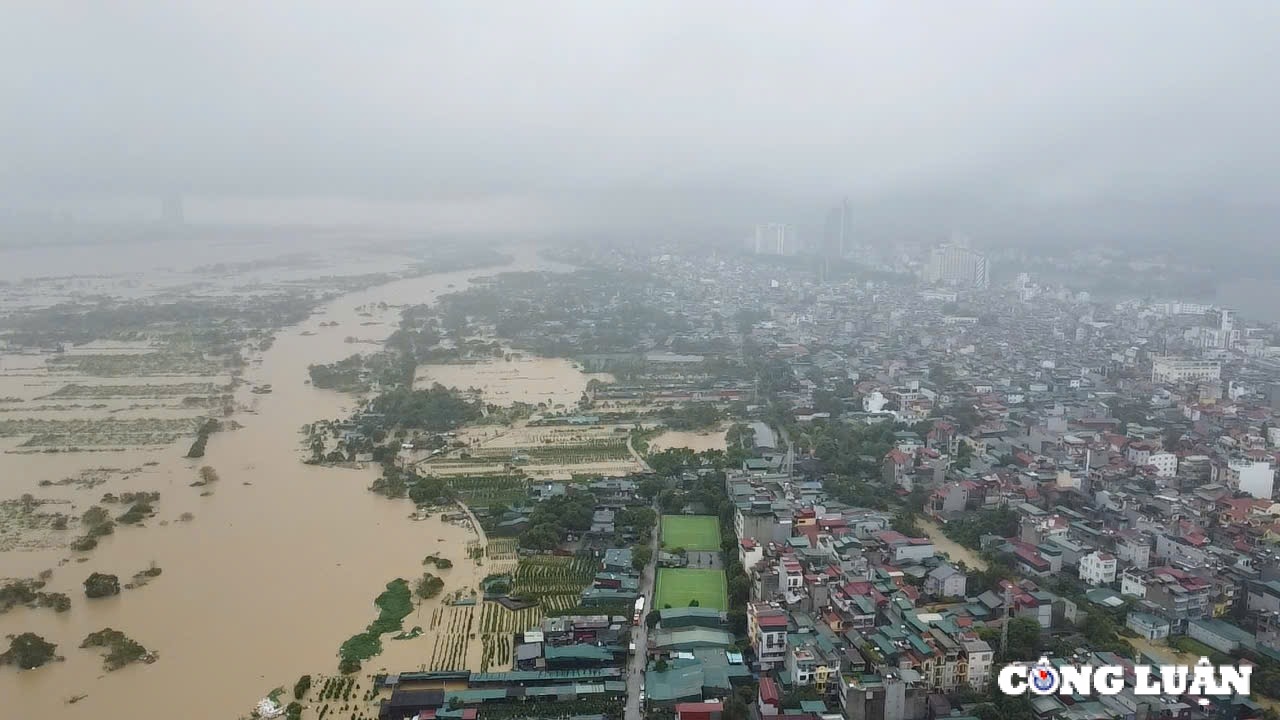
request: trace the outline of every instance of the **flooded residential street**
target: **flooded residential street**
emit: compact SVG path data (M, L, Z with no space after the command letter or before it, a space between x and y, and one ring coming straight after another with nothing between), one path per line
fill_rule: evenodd
M964 562L967 567L985 571L989 565L977 553L957 543L946 536L940 526L928 518L918 517L917 521L926 534L933 542L938 550L947 554L951 560Z

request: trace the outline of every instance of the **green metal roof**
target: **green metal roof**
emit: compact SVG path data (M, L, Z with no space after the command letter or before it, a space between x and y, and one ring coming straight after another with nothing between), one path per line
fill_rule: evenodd
M548 661L563 660L609 661L614 660L614 654L609 649L593 645L583 644L564 646L544 646L544 656Z

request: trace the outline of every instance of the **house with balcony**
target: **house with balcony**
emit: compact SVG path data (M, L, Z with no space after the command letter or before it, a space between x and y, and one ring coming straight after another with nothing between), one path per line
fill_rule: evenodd
M1092 586L1109 585L1115 582L1116 578L1118 562L1116 557L1112 554L1100 551L1096 551L1081 558L1079 564L1078 573L1081 580L1087 584Z
M775 603L757 602L748 604L748 636L762 669L771 669L785 664L788 650L788 633L789 617L787 612Z
M833 644L821 636L811 635L791 635L789 639L789 645L785 663L785 676L792 687L813 686L824 693L829 683L838 678L840 670L840 657Z

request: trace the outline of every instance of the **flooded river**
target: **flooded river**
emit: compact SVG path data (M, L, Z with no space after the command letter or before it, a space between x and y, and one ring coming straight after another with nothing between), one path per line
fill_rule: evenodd
M246 716L255 701L277 685L290 685L303 673L335 671L338 645L376 617L372 601L390 578L421 576L423 556L437 552L456 563L445 575L447 592L481 574L466 559L466 544L475 534L438 518L409 522L410 502L389 501L366 491L377 470L311 467L299 462L300 426L319 418L336 418L351 410L352 398L304 385L308 364L335 361L357 350L343 339L360 327L362 337L384 337L396 326L396 310L373 311L381 326L359 327L371 319L357 314L356 306L428 302L473 278L498 271L490 268L399 281L339 298L303 324L280 331L274 345L244 373L250 384L272 384L272 394L254 395L238 389L237 400L253 409L235 414L243 429L212 435L204 459L183 459L190 437L162 449L106 453L0 454L0 497L15 497L25 492L72 501L77 516L107 492L159 490L158 514L142 528L121 526L89 554L43 549L0 553L0 577L29 577L49 568L54 572L46 590L69 593L74 605L69 613L18 608L0 616L0 635L32 631L57 644L64 661L29 672L0 667L0 718L163 718L192 713L205 719ZM159 661L104 674L98 653L77 647L88 633L107 627L116 628L159 654ZM87 600L81 586L94 570L119 575L122 583L154 562L164 571L148 585L108 599ZM368 672L394 662L394 670L423 663L429 646L427 639L385 642L386 652L365 664ZM69 486L39 487L39 483L103 465L141 469L87 491ZM190 485L201 465L213 466L220 477L210 496ZM527 254L520 255L509 269L565 269ZM190 512L195 519L179 523L179 515ZM410 616L405 629L423 623Z

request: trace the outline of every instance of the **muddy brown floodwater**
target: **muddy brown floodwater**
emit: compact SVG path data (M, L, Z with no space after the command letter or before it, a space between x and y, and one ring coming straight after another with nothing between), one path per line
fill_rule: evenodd
M77 515L108 491L159 490L158 515L143 528L121 527L87 555L60 549L0 552L0 577L26 577L53 568L48 590L70 593L74 607L67 613L19 608L0 616L0 635L32 631L57 644L64 660L30 672L0 667L0 718L119 718L166 720L177 714L229 719L247 715L254 702L276 686L292 684L300 674L336 671L338 645L376 617L372 601L389 579L420 576L423 556L437 552L456 563L445 572L446 593L481 575L466 559L466 545L475 533L435 518L413 523L409 501L389 501L366 491L377 470L314 467L301 464L299 427L316 419L339 417L353 408L353 398L304 385L308 364L333 361L372 346L354 347L343 340L369 318L356 315L357 305L425 303L477 277L503 270L565 270L565 266L538 260L531 251L520 253L509 267L448 273L401 281L340 297L304 323L278 332L275 344L244 375L251 384L272 384L273 394L255 396L242 387L236 398L254 409L235 415L243 429L213 435L202 460L183 459L190 437L166 448L109 453L0 454L0 498L26 493L74 501ZM157 662L104 673L100 655L77 647L86 634L112 626L160 654ZM86 600L81 583L93 571L117 574L124 580L155 562L164 572L148 585L108 599ZM144 470L89 490L37 486L41 479L57 480L79 470L106 465ZM383 642L388 652L365 663L368 672L395 662L395 669L427 662L425 640ZM214 466L221 478L210 497L189 486L200 465ZM374 312L383 325L362 328L361 337L384 337L396 327L396 310ZM87 556L87 562L59 564L60 560ZM185 511L195 514L191 522L176 521ZM410 615L405 628L422 623Z

